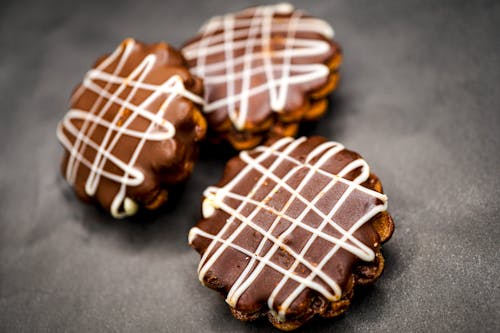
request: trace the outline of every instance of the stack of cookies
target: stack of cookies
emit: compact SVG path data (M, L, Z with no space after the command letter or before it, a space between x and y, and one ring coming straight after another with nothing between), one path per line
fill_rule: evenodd
M198 143L206 138L214 145L230 145L240 154L228 161L222 179L203 193L202 218L189 232L189 244L201 254L198 270L200 282L224 295L235 318L247 321L266 316L275 327L284 330L296 329L317 314L324 317L336 317L348 309L355 285L372 284L380 275L385 265L380 246L391 237L394 228L381 183L361 156L338 143L319 137L293 139L302 121L317 120L327 109L327 96L338 86L341 48L333 39L333 31L329 24L287 4L247 8L240 12L212 18L202 26L197 35L185 43L180 51L163 42L149 45L130 39L123 41L116 50L98 60L72 95L70 110L58 126L57 135L65 150L62 166L63 174L82 200L97 203L116 218L131 216L141 209L155 210L167 201L174 186L184 182L193 169L198 150Z

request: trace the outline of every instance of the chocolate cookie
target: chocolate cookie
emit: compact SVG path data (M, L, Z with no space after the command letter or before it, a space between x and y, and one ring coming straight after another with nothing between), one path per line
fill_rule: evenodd
M348 309L355 284L373 283L380 275L385 265L380 245L391 237L394 227L390 215L386 212L387 198L382 191L382 185L364 160L356 153L345 149L341 144L328 141L321 137L299 139L283 138L250 151L244 151L228 162L222 179L218 185L207 188L204 194L203 217L189 233L189 242L202 256L198 269L200 282L223 294L234 316L241 320L253 320L264 315L278 328L285 330L295 329L317 314L324 317L335 317Z
M169 187L184 180L191 172L197 150L196 142L205 137L206 123L197 105L202 104L203 87L201 81L190 74L181 53L165 43L147 45L127 38L112 54L102 57L86 75L83 81L74 92L71 99L71 108L59 125L57 135L65 150L62 166L64 176L73 187L79 197L86 201L96 201L116 218L133 215L140 205L153 210L167 200Z
M271 136L293 136L297 133L299 121L316 119L323 114L327 106L326 96L336 87L339 77L339 68L341 61L341 53L339 45L332 40L334 33L328 23L297 10L289 4L253 7L237 13L212 18L200 29L199 34L181 49L193 73L204 79L206 104L204 110L208 122L209 137L228 140L237 150L246 149L256 146L265 138Z

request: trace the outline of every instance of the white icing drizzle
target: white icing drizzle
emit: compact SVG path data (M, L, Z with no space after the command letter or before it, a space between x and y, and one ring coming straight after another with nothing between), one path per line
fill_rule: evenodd
M315 39L296 38L296 32L314 32L328 38L333 38L334 32L326 22L316 18L305 17L302 11L295 11L293 6L286 3L250 8L237 13L212 18L200 30L201 38L182 49L187 61L196 59L196 64L190 69L193 73L203 78L206 86L226 83L226 97L212 101L207 101L203 111L209 113L223 107L227 107L228 115L237 130L242 130L248 117L250 97L263 93L269 93L271 109L276 112L283 112L290 86L326 78L330 71L324 64L303 64L293 63L294 59L325 54L329 51L330 46L326 41ZM272 50L271 37L277 33L286 33L283 50ZM252 87L250 83L254 76L265 74L265 83ZM207 56L223 53L222 61L208 61ZM277 18L276 14L292 14L289 18ZM240 50L244 50L242 55L235 57L234 53ZM236 83L241 81L241 88L237 89ZM235 68L242 65L244 69L240 70ZM259 50L253 50L258 45Z
M378 213L387 210L387 199L385 195L360 185L369 178L370 172L368 164L362 159L357 159L349 163L335 175L320 168L345 147L337 142L326 142L313 149L302 162L290 156L307 139L303 137L299 139L285 138L279 140L269 147L263 146L258 147L251 152L242 151L239 156L247 165L228 183L223 188L209 187L204 192L203 214L206 219L214 214L217 208L230 214L225 224L217 234L213 235L197 227L191 229L189 235L190 244L198 236L211 240L200 261L198 269L200 282L203 281L205 274L228 248L238 251L249 257L248 263L234 283L228 293L226 300L231 306L235 307L240 297L255 281L266 265L282 274L282 278L272 292L268 300L268 308L273 310L276 297L288 280L293 280L300 283L278 308L279 312L274 314L281 320L285 320L286 311L305 288L310 288L317 291L330 301L338 300L342 294L341 287L321 268L341 249L349 252L365 261L373 261L376 255L372 249L353 236L354 232ZM346 202L354 191L361 192L365 195L378 199L380 203L374 205L357 220L352 222L351 226L347 231L334 221L333 217ZM265 198L270 198L279 191L285 191L291 195L285 204L279 211L269 205L267 200L255 201L254 196L268 179L276 184L267 194ZM322 258L320 262L316 264L307 261L305 255L318 237L329 242L333 246ZM245 228L251 228L263 236L255 251L243 248L234 242ZM326 213L316 206L319 200L339 183L347 187L332 208ZM301 228L312 233L304 246L298 253L283 241L297 228ZM319 193L310 201L300 193L311 181L314 175L323 175L329 181ZM233 189L252 172L256 171L261 175L247 195L234 193ZM284 249L295 260L288 270L271 260L280 248ZM266 211L275 217L271 225L267 230L255 223L254 219L260 211ZM296 199L307 207L296 218L286 215L286 211ZM304 218L312 211L323 220L318 227L313 227L303 222ZM295 189L286 182L299 171L308 170ZM272 233L283 219L291 225L277 237ZM279 176L274 173L285 161L293 165L284 176ZM305 278L293 272L301 263L311 271ZM342 178L359 167L362 172L352 181ZM332 227L342 236L338 238L322 231L328 225ZM226 203L225 198L238 200L240 203L236 208ZM261 253L267 241L273 242L271 248L265 253ZM275 157L274 161L266 168L262 162L271 157ZM236 220L239 224L230 234L224 237ZM254 208L250 213L242 214L243 209L249 206ZM321 279L327 287L315 281L315 277Z
M175 127L163 117L172 101L180 95L198 104L203 104L203 100L198 96L186 90L180 76L174 75L159 85L143 82L157 62L156 54L148 54L139 65L126 77L122 76L122 71L136 44L133 39L127 39L108 57L98 66L87 73L80 88L72 96L72 105L87 89L98 95L94 103L88 110L70 109L62 121L58 124L57 135L59 140L70 154L66 170L65 177L70 184L74 185L81 164L88 168L90 172L85 184L85 191L87 195L94 196L99 186L101 176L118 183L120 187L112 202L110 212L116 219L135 214L138 208L137 203L126 195L126 186L137 186L144 182L144 174L134 166L147 141L162 141L172 139L175 134ZM113 154L113 149L117 146L122 135L140 139L128 162L122 160ZM128 128L137 117L141 117L150 121L149 125L143 132ZM139 90L152 92L143 102L138 105L132 104L132 100ZM107 129L103 139L99 142L94 141L92 137L98 125ZM112 116L112 122L105 119L112 105L119 105L121 109ZM156 112L149 111L147 106L163 97L163 102ZM120 169L120 173L114 173L103 169L108 160ZM86 149L92 149L96 154L93 160L88 160L85 155ZM132 88L126 99L119 97L127 87ZM119 121L124 111L130 113L127 118L121 125ZM116 67L112 73L106 72L107 67L116 62ZM83 121L79 129L75 125L75 121ZM115 85L119 85L112 93L110 89ZM101 82L101 86L95 82Z

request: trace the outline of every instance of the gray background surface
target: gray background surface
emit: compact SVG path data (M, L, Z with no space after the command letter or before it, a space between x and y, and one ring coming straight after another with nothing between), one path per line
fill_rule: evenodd
M306 126L302 134L316 133L344 143L348 147L363 154L383 182L397 228L392 239L383 249L388 263L383 276L374 287L359 290L347 315L335 320L314 320L303 331L323 332L450 331L500 331L499 253L500 137L500 3L491 1L321 1L301 1L297 5L332 23L345 53L341 86L331 99L331 110L320 123ZM71 90L98 56L113 50L124 37L130 36L150 42L165 40L176 46L194 34L206 18L252 5L251 1L153 2L137 1L88 1L0 2L0 331L95 332L271 332L268 322L242 323L232 318L221 296L199 284L196 273L198 255L187 246L187 232L199 216L199 199L204 188L219 179L227 155L203 153L179 201L157 214L143 216L137 221L115 221L97 209L79 202L58 171L62 150L55 137L56 125L66 111Z

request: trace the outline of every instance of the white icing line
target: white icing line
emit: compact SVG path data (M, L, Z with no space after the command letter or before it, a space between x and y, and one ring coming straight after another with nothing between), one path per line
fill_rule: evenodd
M286 274L286 269L263 257L259 256L253 252L248 251L248 250L226 240L219 238L204 231L196 227L191 229L190 236L191 238L191 231L194 235L198 235L212 240L213 242L220 243L226 247L232 248L248 256L253 259L257 260L261 262L265 262L266 264L282 274ZM312 288L316 290L321 290L324 294L329 294L329 291L320 284L313 281L308 281L304 278L297 275L295 278L299 283L307 283L308 287ZM193 238L196 236L192 236Z
M304 187L308 184L310 179L315 173L315 168L310 168L307 174L302 180L298 187L294 189L285 184L288 179L287 175L281 179L270 174L266 176L277 182L276 188L284 188L292 194L283 208L278 212L270 208L268 210L272 210L276 218L271 227L267 232L261 243L256 251L259 253L268 237L267 235L271 233L282 217L293 223L280 237L284 238L295 229L297 225L310 232L316 235L318 230L300 222L312 209L325 219L323 221L329 221L340 205L333 208L329 216L325 216L319 209L315 209L315 203L321 199L320 193L310 202L299 194ZM243 284L238 290L234 291L234 297L230 292L238 287L238 281L243 280L245 272L241 275L239 280L234 284L228 295L228 299L231 297L238 299L245 290L249 287L251 283L265 267L261 264ZM297 197L307 205L307 209L303 210L299 217L295 219L286 216L284 213ZM372 260L372 251L363 244L355 239L351 239L367 252L358 251L347 243L340 246L366 260ZM322 278L337 294L341 293L340 289L337 284L326 275L323 274ZM323 155L316 165L320 166L339 151L338 149L333 149ZM275 242L274 246L268 252L266 257L271 258L281 245ZM337 181L333 180L326 186L322 192L327 192ZM323 237L333 243L337 243L336 239L325 234ZM264 203L252 201L254 205L267 208ZM241 195L240 200L251 201ZM249 165L254 163L250 160L244 159ZM291 170L297 170L302 166L299 165ZM307 264L306 266L315 272L315 267L310 268ZM343 229L339 228L341 233L345 233ZM304 264L299 258L295 260ZM251 220L251 215L245 218ZM247 153L242 155L248 157ZM246 268L250 268L251 263ZM331 224L335 225L333 220ZM255 169L259 168L254 165ZM293 252L290 248L289 252ZM232 196L228 193L227 196Z
M292 188L286 184L286 179L281 180L272 173L266 176L275 181L283 188L293 194L292 195L289 202L290 204L297 196L301 201L307 205L308 209L305 209L297 219L290 219L293 223L280 237L285 237L294 230L297 224L316 235L318 230L298 222L312 210L328 221L330 217L327 217L318 209L314 205L320 198L320 191L313 201L309 202L299 194L302 188L307 184L309 180L314 174L314 170L312 167L297 189ZM347 244L341 246L364 260L368 261L373 260L374 255L371 249L370 249L355 239L351 239L366 252L358 251ZM259 267L253 271L252 275L246 280L240 291L236 296L239 297L255 279L264 267L261 262ZM323 274L322 279L326 281L338 296L341 292L337 285L330 282L328 277ZM273 242L275 243L266 256L270 258L277 250L282 245L277 242ZM325 153L317 163L319 165L328 160L333 154ZM254 165L255 169L264 172L259 165L253 164L253 161L244 159L248 163ZM341 199L339 204L330 212L333 216L342 203ZM335 180L330 182L325 189L326 192L333 185ZM274 213L279 217L283 215L287 205L281 212ZM313 271L317 271L314 267L310 269L310 265L305 266ZM345 231L338 226L340 232L345 233ZM328 239L333 243L338 244L335 240ZM332 220L331 222L332 226L337 226ZM297 260L304 264L299 256ZM250 221L245 222L252 225ZM250 216L246 219L251 220ZM256 205L262 205L261 202ZM247 156L245 153L241 155ZM326 280L324 276L328 278ZM267 231L271 232L272 230Z
M89 132L92 134L97 124L90 122L86 119L76 137L75 142L71 150L70 156L66 170L66 178L70 184L74 184L77 172L78 172L80 160L74 158L80 149L85 149L85 145L81 148L80 146L84 137L84 134L87 130L88 126L90 126ZM133 43L128 40L124 43L125 49L122 43L107 59L106 59L95 69L102 70L110 65L120 54L123 50L123 55L120 59L113 73L114 76L121 71L125 63L129 53L133 47ZM103 96L99 95L96 101L89 110L89 113L94 114L103 99ZM75 95L79 97L71 97L72 102L81 96L85 90L85 86L83 83ZM109 105L109 100L106 105L102 107L97 116L100 117L106 112ZM103 90L109 90L112 84L107 81Z
M375 207L367 213L360 219L349 229L348 233L343 236L340 240L340 242L345 242L348 236L350 236L365 223L379 213L385 211L387 208L387 203L384 203L384 205ZM279 313L279 317L283 320L285 317L286 311L293 302L298 295L304 290L306 286L305 284L300 284L289 296L281 305ZM338 250L340 247L338 242L334 248L325 255L322 260L318 265L316 271L312 271L308 276L306 280L311 281L318 275L317 271L320 271L324 266L333 256Z
M179 96L189 99L195 103L203 104L203 100L198 96L185 89L182 79L176 75L157 85L144 82L158 59L154 54L147 55L140 64L126 77L119 76L136 43L133 39L128 39L98 66L87 73L81 87L75 93L71 99L73 104L86 89L92 91L98 95L94 103L88 110L71 109L60 123L57 132L57 136L70 155L66 170L66 178L70 184L74 185L80 164L89 168L90 172L85 183L85 192L90 196L94 196L99 186L101 176L118 183L120 187L112 201L110 212L114 217L119 218L135 214L138 208L137 204L130 198L126 197L126 186L139 186L144 180L144 174L135 167L135 163L147 141L162 141L172 139L175 134L175 129L172 123L164 119L164 115L172 101ZM123 135L140 139L128 162L123 161L111 153ZM145 131L139 131L127 128L138 116L151 121ZM133 98L140 89L153 92L140 104L136 105L131 102ZM103 139L99 142L93 141L92 136L98 126L105 127L106 131ZM165 94L165 100L156 112L149 111L146 107ZM104 119L113 104L120 106L120 110L112 117L112 122ZM107 161L111 162L121 170L118 174L104 170ZM89 148L96 152L95 158L91 161L85 158L85 152ZM114 61L118 61L115 69L111 74L105 71ZM132 88L125 100L119 97L128 86ZM125 110L130 113L122 124L117 124ZM84 120L80 130L74 124L74 120ZM119 85L111 94L110 89L112 85ZM106 82L102 88L96 81ZM74 137L73 144L66 133Z
M230 16L224 16L224 43L225 63L226 72L225 74L227 85L226 84L227 94L230 96L234 95L235 91L235 83L233 79L232 79L234 67L233 63L234 59L233 52L234 52L233 41L233 29L234 17ZM229 109L228 112L230 117L233 122L237 122L238 115L237 115L234 103L228 105Z
M330 72L329 68L322 64L294 64L294 60L303 57L325 55L331 47L325 40L296 38L297 33L316 33L327 38L332 38L334 33L328 23L317 18L305 17L303 12L294 10L292 5L285 3L276 5L254 7L235 13L211 18L200 30L200 38L185 46L182 51L187 60L196 60L195 65L190 69L193 73L203 78L205 86L225 84L226 88L225 96L209 102L205 105L204 112L209 113L221 108L226 108L230 119L237 130L244 130L250 112L249 99L257 94L268 93L271 109L276 112L284 111L290 86L327 78ZM284 35L283 49L271 49L271 39L277 34ZM265 73L265 82L253 86L249 84L256 75L261 75ZM224 55L222 60L217 62L208 58L215 55ZM291 14L289 18L276 17L280 14ZM260 47L259 51L255 51L255 45ZM206 89L206 100L210 89ZM234 55L241 50L241 55Z
M259 26L255 23L257 15L255 15L252 19L250 23L248 35L248 43L246 43L244 55L243 59L244 61L244 66L243 71L241 71L242 84L241 93L241 98L240 111L235 123L244 126L245 121L247 117L248 109L248 103L250 96L250 83L252 75L253 48L257 40L255 37L259 30ZM240 76L240 73L236 72L238 73L233 74L233 80ZM261 8L257 8L255 13L259 13L260 9ZM230 95L235 95L234 93Z
M213 205L213 210L220 209L226 212L231 216L215 236L197 228L192 228L188 237L191 244L197 236L212 240L202 256L199 267L199 277L202 282L206 273L224 252L228 247L241 252L250 257L248 264L230 289L226 301L235 308L240 297L252 284L265 267L270 267L281 273L283 277L271 294L268 300L268 307L273 310L276 296L290 278L300 284L278 307L278 318L284 320L287 309L305 288L311 288L330 300L338 300L342 293L339 285L321 270L340 248L350 252L365 261L372 261L375 255L372 249L353 236L354 232L374 216L387 208L387 196L359 185L368 179L370 173L368 164L360 158L347 164L335 176L321 169L322 165L329 161L333 156L344 149L343 145L333 142L325 142L311 151L302 163L289 155L306 139L302 138L294 141L288 137L275 142L271 147L258 147L250 153L258 153L254 159L248 152L240 152L240 158L247 164L231 181L222 188L210 187L204 192L206 205ZM382 204L377 204L353 223L349 230L345 230L334 221L333 217L350 197L354 190L379 200ZM265 203L252 198L266 180L274 181L276 185L266 194L269 198L280 189L291 194L284 206L278 211ZM333 188L337 183L342 183L348 187L331 209L326 214L315 206L322 196ZM333 246L317 265L310 263L305 259L305 255L318 237L330 242ZM263 236L255 251L244 249L233 243L245 228L252 228ZM282 241L298 227L312 234L298 254ZM315 174L325 175L330 182L309 201L300 194L303 188L308 185ZM233 188L252 171L257 171L261 175L248 195L240 195L232 192ZM280 247L295 259L289 269L278 267L271 260ZM262 209L276 216L268 230L264 229L252 220ZM296 219L284 214L297 198L307 206ZM312 211L323 220L316 229L302 222L303 218ZM286 182L303 168L308 168L307 172L295 190ZM274 172L285 160L294 164L284 176L278 177ZM271 233L277 227L282 218L291 224L278 238ZM293 273L300 263L311 271L305 278ZM322 231L328 224L341 234L340 239ZM352 181L342 178L350 172L360 168L360 175ZM224 198L237 199L240 203L236 209L225 203ZM268 240L274 244L264 255L259 254ZM271 156L276 158L268 168L260 164ZM246 216L240 212L249 204L255 208ZM240 223L237 228L224 238L231 225L236 221ZM328 288L313 280L318 276Z
M217 195L215 196L209 194L210 188L205 191L204 195L211 198L216 202L220 203L233 186L238 182L249 172L253 169L249 164L244 169L223 188L219 189ZM201 282L207 271L222 253L225 249L225 247L219 247L205 265L205 261L215 245L213 241L209 246L200 260L199 269L199 277ZM244 228L246 226L242 223L232 234L228 239L230 242L234 240ZM220 239L234 220L234 215L227 222L217 235ZM290 138L286 138L279 141L273 145L273 149L279 149L279 147L294 140ZM292 150L302 142L306 140L303 138L292 142L285 151ZM280 165L282 158L277 158L269 168L272 171ZM254 188L258 188L265 182L265 177L261 177L257 182ZM261 161L270 156L262 153L257 160ZM240 213L244 206L243 202L236 210L236 213ZM248 195L251 197L255 194L255 192ZM272 149L268 150L272 152Z

